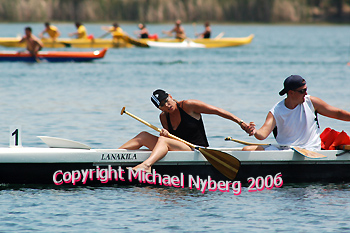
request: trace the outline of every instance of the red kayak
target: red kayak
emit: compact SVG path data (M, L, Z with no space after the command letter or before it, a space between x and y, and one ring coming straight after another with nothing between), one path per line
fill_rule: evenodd
M104 49L99 51L80 52L78 51L74 52L70 51L39 51L37 57L40 61L57 62L86 62L91 61L96 59L100 59L104 57L108 49ZM0 51L0 61L17 61L32 62L36 62L36 60L31 54L27 52L7 51Z

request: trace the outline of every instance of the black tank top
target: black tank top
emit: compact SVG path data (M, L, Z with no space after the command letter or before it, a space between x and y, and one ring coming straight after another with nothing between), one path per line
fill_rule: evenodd
M208 32L208 31L204 33L203 38L207 39L210 38L211 34L211 32Z
M199 120L198 120L194 118L188 114L177 104L178 107L180 112L181 120L179 125L175 131L173 128L170 119L169 114L166 114L167 121L169 130L170 133L193 144L201 146L208 147L209 146L206 135L203 122L201 117Z
M148 33L144 33L140 35L140 38L149 38L149 37Z

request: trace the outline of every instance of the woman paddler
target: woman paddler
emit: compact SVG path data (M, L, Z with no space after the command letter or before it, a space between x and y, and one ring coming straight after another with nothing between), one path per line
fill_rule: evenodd
M242 129L246 131L248 126L245 122L231 113L223 109L210 105L198 100L184 100L177 102L171 95L160 89L154 91L151 100L154 105L162 111L160 114L160 120L163 127L159 137L153 135L147 132L143 131L120 147L119 149L125 149L136 150L143 146L149 148L152 152L149 158L142 163L132 168L135 170L142 170L147 172L151 172L151 166L166 155L168 151L192 151L191 147L182 142L168 137L168 133L170 133L193 144L200 146L207 147L209 146L202 119L201 114L214 114L233 121L241 126Z

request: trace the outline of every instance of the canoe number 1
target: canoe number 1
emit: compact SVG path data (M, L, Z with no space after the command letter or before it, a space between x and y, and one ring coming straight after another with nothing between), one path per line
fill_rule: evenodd
M15 136L15 146L18 146L18 129L16 129L12 134L12 136Z
M22 135L21 126L16 125L14 126L10 126L9 136L10 142L10 147L22 147L22 142L21 137Z

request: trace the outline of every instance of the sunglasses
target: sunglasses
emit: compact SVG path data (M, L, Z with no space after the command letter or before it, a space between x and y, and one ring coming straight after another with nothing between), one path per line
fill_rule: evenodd
M305 94L307 92L307 88L303 88L305 89L297 90L293 90L300 93L301 94Z
M168 96L163 103L160 103L159 107L164 107L167 102L168 102L169 98Z

